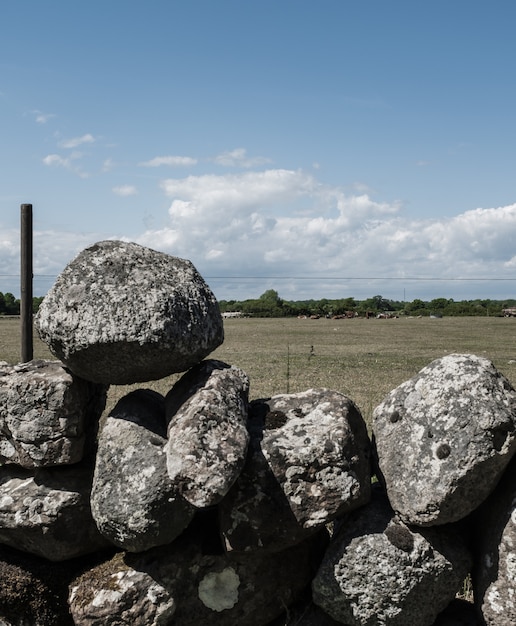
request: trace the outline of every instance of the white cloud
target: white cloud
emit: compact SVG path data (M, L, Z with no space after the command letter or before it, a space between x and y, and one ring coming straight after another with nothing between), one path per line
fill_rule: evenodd
M87 173L73 162L83 157L80 152L72 152L68 157L64 157L58 154L53 153L46 156L42 159L42 162L49 167L61 167L69 170L76 174L82 178L88 178L89 174Z
M81 136L61 141L58 146L69 149L77 147L80 145L85 144L94 143L96 140L93 135L88 133Z
M57 116L56 115L51 113L44 113L38 110L33 110L32 113L35 117L35 121L40 124L44 124L48 122L48 121L53 118Z
M138 166L151 167L158 167L163 165L167 166L176 167L181 167L192 166L197 164L197 159L191 157L185 156L158 156L148 161L140 162Z
M381 277L398 279L425 278L460 279L483 278L513 278L511 272L516 264L514 253L516 241L516 205L467 211L452 218L437 220L417 220L404 218L399 203L378 202L365 193L347 196L342 189L323 185L308 173L288 169L220 176L208 175L164 180L161 186L171 199L169 213L171 226L142 234L140 242L193 260L202 273L216 275L325 276L348 277ZM509 283L500 287L513 290L516 286ZM443 288L441 283L431 283L433 289ZM332 286L335 292L343 287L337 283Z
M231 167L250 168L270 163L270 159L262 157L248 157L245 148L238 148L231 151L227 151L213 158L213 161L219 165Z
M123 185L121 186L113 187L112 190L114 194L124 197L135 195L138 193L138 192L135 186L129 185Z
M115 164L111 158L107 158L109 159L105 159L102 166L102 171L104 172L108 172L112 170L114 168Z
M277 289L283 298L338 297L350 296L365 298L379 293L400 300L407 286L407 299L438 297L494 297L498 299L516 296L516 204L493 208L476 208L445 219L416 219L407 217L399 204L384 202L367 193L346 194L341 188L324 185L312 174L300 170L272 169L217 176L211 174L165 179L161 187L170 199L167 221L162 228L149 229L132 239L142 244L191 260L220 298L254 298L268 288ZM37 274L57 273L82 247L110 235L54 233L37 232L36 236ZM0 267L17 272L18 232L6 233L0 227ZM48 166L73 167L73 162L58 154L49 154L44 160ZM131 184L113 188L114 194L131 195L137 191ZM221 276L270 277L265 280L212 278ZM483 282L468 282L482 277ZM445 279L440 282L425 279Z

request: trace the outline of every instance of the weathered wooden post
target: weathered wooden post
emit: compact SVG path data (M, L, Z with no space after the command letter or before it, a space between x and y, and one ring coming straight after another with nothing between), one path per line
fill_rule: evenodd
M21 304L20 309L21 331L21 361L26 362L33 359L33 246L32 204L21 204Z

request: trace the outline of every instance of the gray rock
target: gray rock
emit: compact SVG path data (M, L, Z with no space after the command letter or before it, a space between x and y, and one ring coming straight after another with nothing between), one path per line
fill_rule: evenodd
M453 522L463 518L480 505L493 489L516 450L516 393L507 379L497 371L489 360L474 355L452 354L432 362L414 377L393 390L375 410L373 416L373 430L379 466L391 504L405 522L423 526Z
M271 555L240 555L208 551L202 547L213 542L204 535L216 533L216 529L201 523L194 524L169 546L155 548L145 553L118 555L110 561L90 570L71 584L69 604L76 626L134 624L180 626L264 626L280 614L297 599L309 583L327 545L326 535L322 533L299 545L284 552Z
M349 626L371 626L376 623L385 626L430 626L443 609L452 601L471 567L472 558L459 533L449 527L419 529L409 527L396 517L383 493L375 488L371 503L347 517L330 544L312 584L314 602L333 618Z
M476 570L473 578L475 602L483 614L486 626L513 626L516 622L516 458L509 466L498 486L474 515L476 530Z
M87 449L87 443L93 441L97 426L97 422L105 406L107 388L103 385L93 384L75 376L58 361L34 360L20 365L10 366L0 363L0 464L16 464L26 468L72 464L81 461Z
M106 419L100 432L91 497L92 514L100 532L114 544L129 551L143 551L155 546L169 543L184 530L193 517L195 509L180 496L177 489L168 478L164 448L166 443L165 403L163 396L150 390L140 389L129 394L120 400Z
M163 378L172 373L185 371L208 355L223 341L223 324L215 297L190 261L184 260L131 243L116 241L102 241L84 250L65 268L42 302L35 319L35 325L41 338L58 357L76 374L88 380L110 384L126 384Z
M215 360L207 360L194 367L177 382L166 397L166 412L168 424L168 440L165 447L168 475L184 498L196 507L207 507L217 504L224 497L239 475L245 461L249 438L246 423L247 419L249 382L246 374L240 369Z
M302 393L281 395L251 403L249 426L252 437L246 464L234 486L220 505L220 522L227 549L242 551L261 549L281 550L302 540L322 526L343 514L368 502L370 495L370 443L365 424L358 409L349 398L337 392L324 389L312 389Z
M109 543L99 533L92 518L89 503L92 469L85 464L48 469L26 470L13 465L0 468L0 543L43 557L51 561L63 561L107 547Z

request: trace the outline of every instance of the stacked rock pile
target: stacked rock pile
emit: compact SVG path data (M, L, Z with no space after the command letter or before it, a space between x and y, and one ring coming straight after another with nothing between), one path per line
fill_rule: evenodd
M86 249L67 266L45 299L35 320L39 334L59 360L0 366L0 622L1 626L122 625L319 626L346 625L441 626L459 624L516 624L516 464L516 391L488 360L472 355L449 355L431 363L416 376L392 391L375 411L372 441L357 406L346 395L325 388L249 402L249 377L239 368L208 357L223 341L223 324L215 298L191 263L130 243L107 241ZM108 415L103 415L108 385L141 383L185 372L165 396L141 387L122 398ZM455 599L468 573L472 575L475 604Z

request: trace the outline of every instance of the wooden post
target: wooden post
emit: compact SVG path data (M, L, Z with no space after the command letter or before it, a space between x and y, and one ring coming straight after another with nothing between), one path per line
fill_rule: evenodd
M33 359L33 261L33 247L32 204L21 204L21 305L20 309L21 331L21 362L27 362Z

